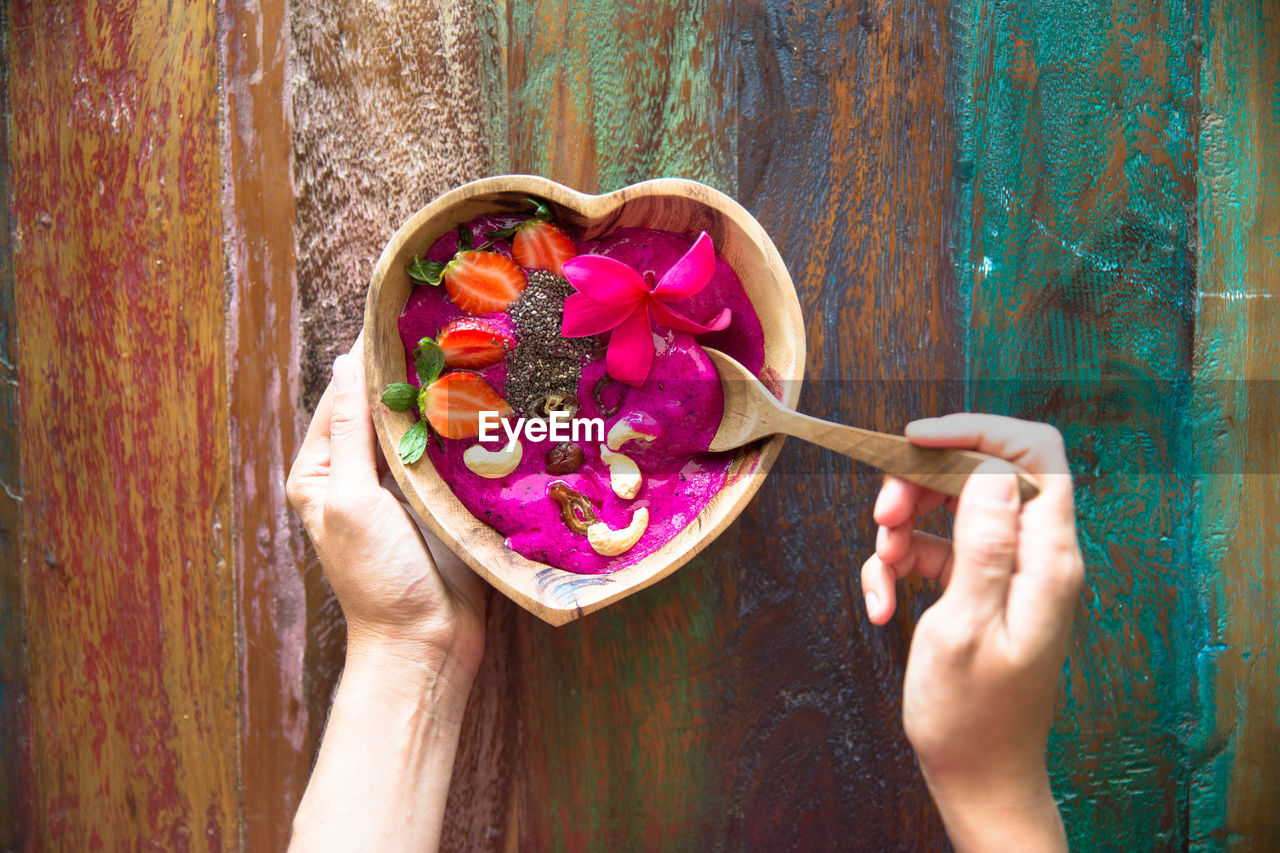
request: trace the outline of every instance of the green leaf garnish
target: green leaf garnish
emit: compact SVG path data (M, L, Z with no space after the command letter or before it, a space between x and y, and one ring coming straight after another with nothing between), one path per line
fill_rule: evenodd
M428 337L423 337L414 352L414 365L421 384L424 389L436 380L443 369L445 360L443 352L436 341Z
M394 411L407 411L415 404L419 391L409 383L399 382L389 384L384 391L381 398L384 404Z
M552 221L554 218L552 210L546 202L529 196L527 200L536 207L532 219L543 221Z
M430 429L428 423L424 420L419 420L403 436L398 447L398 455L404 464L411 464L419 460L425 451L430 435Z
M406 266L406 272L412 280L434 286L439 286L443 272L447 265L446 263L418 258Z
M474 243L474 238L470 229L464 225L460 225L457 230L458 234L458 247L457 252L460 253L472 250Z
M486 236L493 240L510 238L517 232L524 223L518 223L515 225L504 228L485 232Z
M555 220L552 210L546 202L532 197L525 198L535 209L533 215L528 219L505 228L485 232L486 236L494 240L511 238L522 227L533 222L550 222Z

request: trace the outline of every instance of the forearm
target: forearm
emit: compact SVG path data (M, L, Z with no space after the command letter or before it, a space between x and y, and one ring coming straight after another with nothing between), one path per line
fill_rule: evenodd
M954 847L960 853L1019 850L1055 853L1068 850L1063 823L1049 785L1047 772L1024 783L1010 784L995 782L948 780L944 782L931 778L926 771L926 778Z
M472 674L446 665L437 668L377 649L359 649L349 654L312 776L294 821L291 851L434 850L438 845L448 788Z

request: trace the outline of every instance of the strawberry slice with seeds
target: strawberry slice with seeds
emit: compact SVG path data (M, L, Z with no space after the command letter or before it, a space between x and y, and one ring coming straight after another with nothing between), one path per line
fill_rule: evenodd
M521 266L527 269L548 270L558 275L562 275L562 264L579 253L572 239L558 226L548 221L533 219L519 226L513 237L512 244L512 257Z
M453 439L471 438L480 434L480 412L497 412L499 417L509 416L513 411L503 398L478 374L464 370L456 370L445 374L424 388L420 393L418 403L422 415L441 436Z
M445 366L451 368L482 369L499 363L516 344L514 337L501 331L485 321L471 318L460 318L449 323L437 334L437 343L443 352Z
M578 254L576 244L554 221L554 215L548 203L529 197L528 202L534 206L533 216L518 224L485 233L491 239L512 239L512 258L525 269L548 270L561 276L563 263Z
M447 265L441 276L451 300L463 311L472 314L486 314L504 310L519 297L527 283L525 274L516 263L502 254L486 251L474 250L460 253Z
M527 283L525 273L514 261L502 254L486 250L489 244L472 249L472 232L465 226L459 226L458 250L449 262L432 261L421 257L406 265L406 273L415 281L435 286L443 282L451 300L463 311L472 314L486 314L504 310L520 295Z

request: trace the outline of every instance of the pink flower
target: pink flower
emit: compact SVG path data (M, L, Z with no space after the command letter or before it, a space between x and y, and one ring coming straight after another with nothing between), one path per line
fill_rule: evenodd
M724 329L730 323L730 311L726 308L707 325L700 324L663 304L687 298L701 291L710 280L715 268L715 256L710 237L704 231L688 251L654 284L652 272L644 276L620 261L600 255L580 255L563 263L563 274L577 291L566 299L562 327L564 337L583 337L612 330L607 349L607 365L610 376L634 387L640 387L648 375L655 352L651 323L696 335Z

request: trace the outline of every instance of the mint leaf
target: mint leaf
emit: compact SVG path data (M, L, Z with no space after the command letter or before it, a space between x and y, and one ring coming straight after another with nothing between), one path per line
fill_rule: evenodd
M536 209L531 219L550 222L554 220L554 216L552 210L546 202L529 196L527 199Z
M439 285L442 274L447 264L440 262L418 258L406 266L406 272L412 280L434 286Z
M444 367L444 353L436 342L428 337L423 337L414 352L414 364L421 384L424 389L436 380Z
M464 225L460 225L457 230L458 234L458 253L469 251L473 248L474 242L474 238L470 229Z
M429 439L430 431L428 424L425 420L419 420L403 436L398 447L398 455L405 464L411 464L419 460L425 451Z
M492 240L511 238L520 228L525 223L518 223L518 224L505 228L493 230L485 232L485 235Z
M384 391L381 398L384 404L394 411L406 411L414 406L419 391L409 383L399 382L388 385Z

